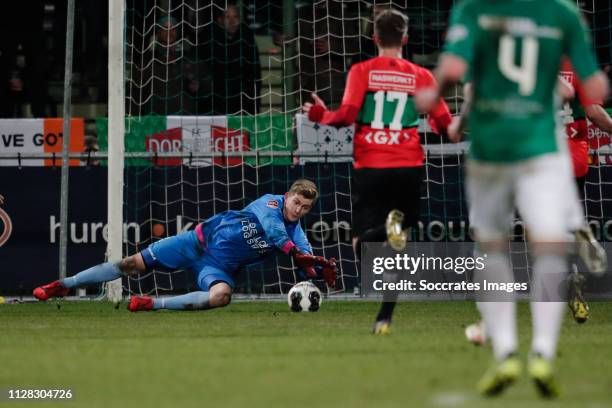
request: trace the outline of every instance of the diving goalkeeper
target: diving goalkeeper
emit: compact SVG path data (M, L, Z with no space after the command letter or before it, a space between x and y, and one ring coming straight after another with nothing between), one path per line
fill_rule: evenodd
M53 297L65 297L72 288L118 279L125 275L135 276L153 269L171 271L182 269L191 270L196 276L200 290L175 297L157 298L146 296L132 296L128 308L131 312L161 309L184 310L200 310L226 306L230 303L236 275L245 266L261 262L278 250L293 257L295 264L303 271L307 278L314 278L321 275L331 287L335 286L337 270L335 260L312 255L312 249L298 221L310 211L319 195L314 182L298 179L284 195L264 195L239 211L226 211L216 215L197 225L195 229L155 242L139 253L127 257L117 263L109 262L97 265L70 277L55 281L37 288L32 292L41 302Z

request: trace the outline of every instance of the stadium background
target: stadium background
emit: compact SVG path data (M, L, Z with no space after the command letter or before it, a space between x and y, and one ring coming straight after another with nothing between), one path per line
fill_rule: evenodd
M370 37L371 22L376 6L387 7L391 2L339 1L243 1L239 6L243 25L235 38L222 31L218 17L227 7L227 2L161 1L127 1L125 36L126 152L133 153L172 151L184 157L126 160L124 215L127 226L123 253L131 254L155 240L226 209L239 209L263 193L282 193L297 176L315 179L323 197L303 222L316 252L341 261L340 292L358 292L358 275L350 243L350 152L351 130L336 130L311 124L296 114L310 92L317 91L330 106L337 106L343 92L345 75L352 64L374 55ZM27 295L34 285L57 277L57 240L59 213L59 171L53 168L60 160L28 161L18 155L34 150L59 153L59 129L49 120L2 120L3 150L14 154L13 158L0 160L1 192L7 199L0 234L9 235L0 246L2 293ZM4 39L3 65L12 73L21 55L25 56L23 113L13 109L12 117L56 117L61 89L65 6L61 2L41 1L27 13L23 5L10 5L12 39ZM76 24L74 107L73 148L75 152L106 151L108 126L106 118L106 5L85 2L78 6ZM467 217L461 182L464 145L449 146L423 122L419 130L427 150L427 182L422 194L422 227L415 238L423 240L467 240ZM104 258L103 224L106 218L106 161L84 156L72 163L71 180L68 276ZM442 44L452 1L405 1L391 3L410 17L410 39L404 54L415 62L432 68ZM592 167L587 184L587 213L599 239L610 240L611 163L609 135L591 128ZM252 294L285 293L296 280L290 260L279 257L273 263L251 268L240 276L238 292ZM606 71L612 59L611 1L579 2L589 23L597 56ZM123 282L127 291L157 294L189 290L194 284L191 275L155 272L141 279ZM160 46L160 34L169 21L174 34L171 43ZM453 111L460 100L455 90L446 96ZM229 155L201 160L192 154L220 153ZM215 84L226 91L221 96ZM237 63L241 70L229 69Z
M472 301L412 302L396 307L392 336L370 335L379 302L359 300L350 289L356 277L348 243L351 221L350 194L350 132L304 126L294 115L309 81L297 80L298 72L316 72L317 90L324 95L342 91L343 81L328 83L330 53L321 53L323 66L308 66L315 52L312 30L324 37L328 24L340 40L340 58L333 58L341 78L352 62L350 42L366 26L372 11L364 1L243 2L243 19L255 31L262 71L261 112L257 115L216 114L215 119L170 110L153 116L149 102L154 95L163 108L172 106L170 87L148 88L126 63L126 93L131 89L134 102L127 106L127 155L141 155L127 160L124 215L127 226L125 254L158 238L150 232L174 233L177 228L227 208L237 208L262 193L283 191L294 177L305 175L317 179L325 196L305 222L317 253L343 253L341 296L325 297L318 313L292 313L284 302L249 299L263 293L284 292L295 277L282 256L268 268L255 269L242 276L240 291L254 294L247 300L236 297L229 307L197 312L165 311L135 314L106 301L72 301L75 297L44 302L16 298L9 294L30 294L33 287L57 277L60 192L59 156L62 125L58 115L62 94L65 0L4 1L5 35L0 36L0 78L17 73L23 79L23 91L14 93L0 81L0 109L5 119L0 119L0 193L6 200L0 208L0 296L0 405L21 406L6 399L8 389L71 389L75 399L54 403L69 407L178 406L271 407L300 406L337 407L563 407L609 407L611 381L603 363L611 359L612 305L608 302L592 302L589 322L579 326L566 315L559 343L558 375L564 393L558 401L538 401L535 390L525 377L496 402L478 396L474 384L490 362L490 349L475 347L464 340L464 328L480 317ZM73 105L72 148L77 156L70 171L69 244L69 275L104 259L107 192L105 160L88 153L106 149L108 1L77 0ZM443 143L423 125L421 133L428 146L428 183L422 193L424 233L418 239L457 239L465 229L465 209L461 193L461 148ZM142 32L139 44L126 42L126 57L147 50L165 12L187 29L204 33L212 27L211 1L129 0L127 34ZM591 130L592 164L588 188L589 217L599 237L610 242L610 135ZM412 23L410 52L417 62L432 63L444 32L449 2L418 0L396 4L410 15ZM584 2L602 68L610 63L612 0ZM124 282L126 289L154 293L182 292L192 283L188 274L155 274L141 281ZM531 326L529 305L519 301L517 313L521 356L528 355ZM205 151L167 159L146 151L148 146L172 147L187 141ZM274 33L301 34L304 44L295 39L283 47L273 43ZM170 66L162 55L156 76L168 83ZM25 158L29 153L48 153L48 160ZM453 234L435 232L453 222ZM454 110L457 99L453 91L447 98ZM217 160L217 166L203 166L202 160ZM201 60L211 62L211 55L203 53ZM154 58L137 60L138 67Z

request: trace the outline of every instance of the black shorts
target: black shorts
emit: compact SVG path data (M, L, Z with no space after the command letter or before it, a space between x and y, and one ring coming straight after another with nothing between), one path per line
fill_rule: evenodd
M364 169L354 169L352 179L352 236L359 237L364 231L384 225L388 213L393 209L397 209L403 212L405 216L403 227L416 226L419 218L422 180L424 176L424 166L414 167L374 169L370 168Z

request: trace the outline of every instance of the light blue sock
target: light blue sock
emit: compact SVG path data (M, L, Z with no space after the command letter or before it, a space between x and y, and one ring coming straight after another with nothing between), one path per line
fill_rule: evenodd
M78 273L74 276L62 279L61 282L64 287L70 288L84 286L91 284L110 281L114 280L121 277L122 273L117 263L106 262L95 266Z
M184 295L166 298L155 298L154 300L153 309L187 310L202 310L210 308L209 301L209 292L197 291L195 292L191 292Z

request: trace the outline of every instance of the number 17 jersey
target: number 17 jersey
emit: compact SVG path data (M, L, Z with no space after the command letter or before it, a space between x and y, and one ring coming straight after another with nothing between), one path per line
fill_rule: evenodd
M424 162L424 154L418 136L419 114L415 107L414 94L421 89L436 87L435 79L428 70L402 58L376 57L369 60L353 65L349 72L341 108L335 112L326 112L319 121L324 124L339 125L347 125L355 121L356 125L353 147L354 168L394 168L422 166ZM448 107L441 98L430 114L432 127L445 131L451 119Z

